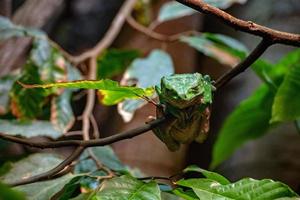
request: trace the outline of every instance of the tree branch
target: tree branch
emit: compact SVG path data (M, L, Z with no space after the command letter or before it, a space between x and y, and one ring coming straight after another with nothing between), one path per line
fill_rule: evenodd
M214 84L217 89L223 86L231 80L236 76L243 72L255 62L266 50L266 49L272 45L272 42L269 41L271 40L263 39L253 51L240 63L235 67L226 73L217 80L215 84Z
M127 23L134 29L153 39L163 42L175 42L179 40L181 36L194 35L201 34L198 32L193 30L187 31L180 33L171 35L167 35L159 33L153 30L138 23L132 16L128 15L126 19Z
M50 179L58 173L65 169L65 167L66 167L72 163L73 161L79 157L85 148L80 146L81 147L77 147L70 156L57 166L54 168L44 173L21 180L10 184L10 186L17 186L32 183L44 180L48 180Z
M70 58L71 61L76 64L80 63L92 57L96 57L105 49L109 47L118 35L121 30L122 27L125 22L126 18L131 12L135 4L136 0L126 0L123 4L118 13L114 19L109 29L104 36L95 47L77 56L74 56Z
M30 147L41 148L41 149L48 148L57 148L71 146L79 146L87 148L87 147L108 145L122 140L129 139L142 134L153 129L162 123L167 119L165 118L159 118L137 128L122 132L118 134L104 138L100 139L95 139L87 141L79 140L68 140L49 142L33 142L28 139L19 138L14 136L7 135L2 133L0 133L0 139L2 139L13 142L25 145Z
M253 35L259 36L263 38L267 39L273 42L273 43L277 43L300 47L300 35L298 34L294 34L280 31L269 28L255 23L250 21L246 21L236 18L233 16L221 10L206 3L202 0L177 0L175 1L179 2L196 10L203 13L212 15L223 21L226 24L237 30L238 30L249 33Z

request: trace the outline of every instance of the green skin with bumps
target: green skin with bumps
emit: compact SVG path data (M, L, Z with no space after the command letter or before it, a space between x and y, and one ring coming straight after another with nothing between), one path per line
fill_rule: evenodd
M193 74L176 74L162 78L160 87L156 86L156 91L159 97L160 103L162 106L157 108L157 117L168 116L166 122L153 130L157 137L166 144L170 151L174 151L178 150L181 144L189 143L193 141L202 142L206 137L209 127L209 122L210 112L209 107L212 102L212 94L213 86L208 76L203 76L197 72Z

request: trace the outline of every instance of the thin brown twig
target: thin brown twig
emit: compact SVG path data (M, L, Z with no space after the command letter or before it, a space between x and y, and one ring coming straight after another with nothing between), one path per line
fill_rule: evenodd
M80 63L92 57L97 57L104 49L108 48L118 35L121 30L122 27L125 22L127 16L130 15L133 8L135 4L136 0L126 0L123 4L118 13L114 19L109 29L106 33L102 40L94 47L91 49L77 56L70 57L70 61L76 64Z
M159 33L151 29L140 24L130 15L128 15L126 19L127 23L133 28L138 31L148 36L149 37L162 42L175 42L179 40L183 36L193 35L197 35L202 34L198 32L193 30L187 31L180 33L171 35L167 35Z
M203 13L212 15L223 21L226 24L237 30L249 33L253 35L259 36L265 39L267 39L273 43L277 43L300 47L300 35L276 30L260 25L250 21L245 21L237 18L217 8L206 3L202 0L176 0L176 1L192 8L198 11Z
M218 89L226 84L235 77L246 70L249 67L266 51L266 49L272 45L272 42L266 39L263 39L253 51L241 62L235 67L226 73L218 79L214 85Z
M6 134L0 133L0 138L9 141L25 145L31 147L39 148L43 149L48 148L58 148L70 146L79 146L87 148L87 147L98 146L103 146L117 142L123 140L132 138L151 130L164 122L167 118L160 118L155 120L151 121L146 124L134 129L128 130L105 138L89 140L90 141L76 140L66 140L50 142L39 142L29 141L31 140L8 135Z
M113 170L111 170L105 166L103 164L97 157L91 149L89 147L88 152L91 158L96 164L99 170L100 169L101 169L105 171L108 175L109 176L114 176L114 173L111 171Z
M92 125L93 129L94 140L95 139L99 139L100 137L99 127L96 120L94 115L92 115L94 114L90 115L90 121Z

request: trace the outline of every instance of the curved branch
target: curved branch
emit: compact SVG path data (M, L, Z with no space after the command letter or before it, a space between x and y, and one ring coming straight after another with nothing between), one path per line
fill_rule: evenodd
M44 180L48 180L50 179L58 173L62 171L64 169L80 156L83 151L86 148L82 147L77 147L70 156L54 168L44 173L21 180L10 184L10 186L17 186L32 183Z
M71 146L80 146L85 148L87 147L98 146L102 146L114 143L122 140L129 139L142 134L153 129L162 123L167 119L165 118L159 118L137 128L133 129L101 139L95 139L86 141L80 140L67 140L51 142L32 142L28 139L19 138L14 136L7 135L2 133L0 133L0 139L2 139L13 142L29 146L29 147L42 148L42 149L47 148L57 148Z
M214 84L216 88L220 88L231 80L236 76L243 72L255 62L267 49L269 47L272 45L272 42L266 39L263 39L258 45L244 60L231 70L226 73L217 80L215 84Z
M125 1L120 9L120 10L114 19L110 27L103 37L98 43L95 47L77 56L72 56L74 57L70 60L75 63L80 63L88 59L89 58L97 56L105 49L110 46L115 39L118 35L121 30L123 25L125 22L126 18L131 12L135 4L136 0L129 0Z
M203 13L212 15L223 21L226 24L237 30L238 30L249 33L253 35L259 36L263 38L271 40L274 43L279 43L294 46L300 47L300 35L298 34L294 34L280 31L269 28L255 23L250 21L245 21L237 18L221 10L206 3L202 0L177 0L175 1L179 2L196 10Z
M162 34L155 31L138 23L133 17L129 15L126 19L127 23L134 29L153 39L163 42L175 42L179 40L181 36L194 35L201 34L198 32L193 30L182 32L177 34L169 35Z

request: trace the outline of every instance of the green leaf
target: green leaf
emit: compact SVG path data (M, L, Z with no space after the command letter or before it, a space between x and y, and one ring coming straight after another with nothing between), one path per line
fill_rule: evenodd
M77 197L76 196L80 190L81 182L85 177L86 176L76 176L67 183L63 188L63 189L56 194L54 195L56 199L61 200L68 200L73 197Z
M180 198L180 197L170 193L165 192L161 192L161 199L164 200L182 200L182 198Z
M97 193L95 197L91 198L94 200L113 200L111 199L118 200L130 200L161 200L161 196L159 188L156 182L152 181L146 183L142 181L136 179L130 176L120 176L122 177L117 177L110 180L105 181L101 187L99 192Z
M43 105L45 104L45 99L48 95L46 91L40 88L36 90L31 90L24 88L19 84L15 82L12 87L11 92L10 90L11 103L12 113L19 118L24 119L33 119L37 117L37 116L41 114ZM18 81L29 84L36 83L42 83L37 67L31 63L27 63Z
M271 112L274 95L269 89L266 85L262 85L254 94L247 99L241 102L239 106L234 110L226 120L218 135L217 141L215 143L213 149L213 159L211 165L212 168L214 168L230 156L234 151L248 140L257 138L261 136L266 133L270 126L269 121L271 117Z
M140 56L140 52L136 50L129 50L111 49L107 49L97 60L97 79L102 79L111 78L123 72L134 59Z
M0 16L0 41L3 40L5 40L14 37L24 37L28 36L35 37L44 38L45 36L46 35L42 32L36 29L28 28L23 28L25 27L15 25L7 18Z
M65 89L62 94L61 94L52 98L51 107L51 116L50 118L53 125L56 129L62 131L60 132L65 133L73 126L75 119L74 114L71 105L71 98L73 91L77 91L74 89ZM79 80L82 78L80 72L74 67L68 63L66 64L67 68L67 74L68 80L72 81L75 80Z
M0 115L6 114L9 110L9 92L11 89L14 82L16 78L15 76L7 75L8 76L1 77L0 80Z
M214 59L215 59L222 64L225 64L230 66L234 66L239 62L241 57L242 58L246 56L247 50L245 46L243 44L236 40L230 37L224 35L218 34L206 33L202 33L204 34L193 36L182 36L179 41L186 43L197 50L205 55Z
M195 165L191 165L193 166L189 166L185 169L184 170L185 174L187 172L198 172L200 173L207 178L218 182L219 183L223 185L229 184L231 182L228 179L221 175L217 173L213 172L203 169L202 169Z
M38 182L21 186L16 187L16 189L26 194L26 197L30 200L48 200L54 195L62 189L74 176L70 174L68 174L59 178L48 181Z
M8 173L1 177L0 180L6 183L12 183L16 181L20 180L25 177L28 177L43 173L55 167L64 160L60 158L57 155L45 153L40 153L38 154L34 154L13 164L13 166ZM46 181L34 183L16 187L16 189L26 194L26 197L31 200L47 200L51 198L55 194L62 189L64 185L70 181L74 176L70 174L64 176L50 181Z
M32 85L24 84L22 85L26 88L68 88L91 89L98 89L100 92L104 97L101 102L105 104L106 105L112 105L116 104L125 99L134 99L139 98L143 96L151 96L153 93L153 88L148 88L144 89L135 87L119 86L118 82L107 79L103 79L105 80L94 81L90 81L86 80L69 82L62 82L46 84L40 84Z
M223 185L219 183L209 179L193 179L181 180L177 182L178 185L186 187L192 188L196 195L201 199L208 199L215 200L219 199L230 200L238 199L243 200L253 200L251 199L260 200L271 200L290 197L298 197L298 195L294 192L286 185L280 182L277 182L269 179L257 180L249 178L246 178L241 180L234 183Z
M185 191L181 188L177 188L173 190L173 193L177 196L183 198L181 199L190 200L199 200L199 199L196 195L192 190L185 190Z
M0 184L0 200L25 200L25 195L20 192L10 188L7 186L1 183Z
M197 11L194 10L177 2L173 1L172 1L164 4L161 8L159 12L158 19L156 19L160 22L164 22L167 21L172 20L186 16L188 16L196 13Z
M174 69L172 59L169 54L161 50L156 49L152 51L148 57L144 58L135 59L130 66L126 71L121 82L125 85L136 85L142 88L154 87L154 86L159 84L162 77L170 75L174 73ZM119 104L118 109L119 115L120 113L125 122L129 122L132 118L136 110L146 104L147 102L140 100L128 100L123 102Z
M277 93L275 97L273 106L272 111L272 117L271 122L277 122L292 121L296 120L300 118L300 92L299 94L300 88L300 52L297 59L296 57L296 62L292 61L289 62L290 68L285 77L282 83L279 87ZM291 65L292 62L292 67ZM284 66L287 67L289 66Z
M176 19L182 17L191 15L197 13L197 11L184 5L174 1L172 1L164 4L161 8L159 12L158 19L156 19L160 22L163 22ZM231 6L232 4L237 3L244 3L248 0L203 0L207 3L213 6L223 9L225 9Z
M92 147L88 149L86 149L79 159L81 160L75 167L75 172L78 173L86 173L92 171L96 171L98 167L97 166L94 160L90 159L88 151L90 150L101 163L107 167L115 171L120 171L127 170L127 167L121 163L121 162L110 146L104 146L102 147Z
M12 183L21 179L25 177L29 177L35 175L45 172L51 169L63 161L63 160L56 155L52 154L42 153L38 153L40 154L34 154L15 163L13 163L13 165L9 172L7 173L3 176L1 176L0 180L4 182L5 183Z
M38 121L40 120L34 121L26 121L26 122L14 120L0 120L0 132L10 135L16 136L20 136L28 138L40 136L50 137L51 138L56 139L62 136L62 132L59 131L55 129L51 123L47 121Z

